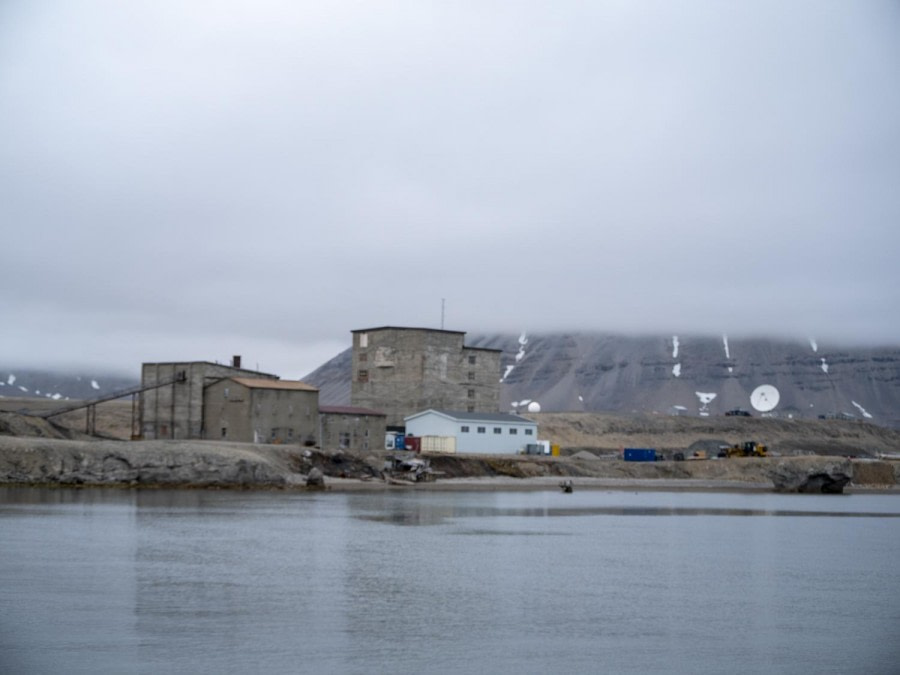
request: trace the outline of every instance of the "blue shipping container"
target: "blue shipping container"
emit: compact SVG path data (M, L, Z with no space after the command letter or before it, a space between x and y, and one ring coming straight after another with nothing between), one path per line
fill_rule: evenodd
M624 461L643 462L652 462L656 461L656 453L655 449L629 448L624 448Z

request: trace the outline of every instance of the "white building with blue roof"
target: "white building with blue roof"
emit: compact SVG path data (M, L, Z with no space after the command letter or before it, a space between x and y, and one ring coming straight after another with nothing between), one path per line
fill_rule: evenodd
M407 436L434 436L455 438L456 452L474 454L516 454L524 451L526 445L537 443L538 427L537 423L518 415L503 413L484 413L449 411L429 409L409 416L404 419Z

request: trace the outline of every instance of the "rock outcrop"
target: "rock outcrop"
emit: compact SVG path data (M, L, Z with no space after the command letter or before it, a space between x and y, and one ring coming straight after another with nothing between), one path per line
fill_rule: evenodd
M197 442L187 443L156 441L133 443L110 441L92 442L26 438L4 438L0 450L0 482L15 483L73 485L118 485L172 487L286 487L292 479L290 450L273 449L262 453L249 446Z
M848 483L853 479L853 468L849 459L834 459L827 461L819 461L813 464L796 461L779 461L770 469L769 474L776 490L780 492L815 493L826 494L841 494Z

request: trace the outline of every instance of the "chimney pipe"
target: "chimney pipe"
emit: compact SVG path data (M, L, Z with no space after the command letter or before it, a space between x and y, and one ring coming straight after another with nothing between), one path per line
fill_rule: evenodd
M232 359L232 367L237 368L241 368L241 356L239 355L234 355Z

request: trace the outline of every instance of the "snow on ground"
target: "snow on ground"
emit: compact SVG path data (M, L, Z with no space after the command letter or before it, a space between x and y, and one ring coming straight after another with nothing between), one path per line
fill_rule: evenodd
M860 412L862 416L868 419L872 419L874 415L872 415L865 410L862 405L861 405L855 401L851 400L852 405L856 407Z
M716 393L695 392L695 394L698 398L701 404L699 412L699 416L709 416L708 405L717 397Z
M823 356L823 358L821 358L821 366L820 366L823 372L827 374L829 371L829 367L827 363L826 364L826 360Z
M679 363L675 363L672 369L672 374L676 377L680 377L681 373L681 364Z
M519 348L515 357L516 364L517 364L525 357L525 347L528 342L527 334L523 332L518 339ZM511 373L514 369L515 365L508 365L500 381L502 383Z
M817 342L814 338L809 338L809 343L811 347L814 352L817 352L818 348Z
M679 339L677 335L673 335L673 348L672 359L678 359L679 343Z
M726 359L731 359L729 346L728 339L727 335L723 335L722 337ZM728 365L728 372L731 373L733 372L733 367Z

